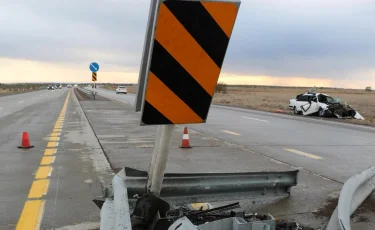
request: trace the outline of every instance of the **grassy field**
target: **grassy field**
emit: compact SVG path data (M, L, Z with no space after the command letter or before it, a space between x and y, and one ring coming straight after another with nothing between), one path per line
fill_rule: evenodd
M228 86L226 94L220 93L215 93L212 103L220 105L227 105L258 110L272 112L279 112L289 114L293 114L293 112L288 108L289 100L296 97L296 95L303 93L312 88L292 87L278 87L256 86ZM345 122L375 126L375 91L371 92L367 92L364 90L344 89L322 88L317 88L317 92L326 93L334 97L340 98L342 102L346 102L359 112L366 120L362 121L354 119L345 119ZM136 93L136 86L127 86L128 92L131 93ZM118 85L106 85L105 88L115 90ZM338 121L340 119L332 119Z
M289 103L289 99L295 98L299 94L306 92L309 88L269 87L257 87L253 88L249 87L232 87L228 86L226 94L220 93L216 93L213 99L213 104L218 104L235 106L259 110L266 111L275 112L279 109L279 112L292 114L288 107ZM375 92L367 92L364 90L342 89L317 89L317 92L326 93L334 97L340 98L342 102L346 102L359 112L366 120L362 121L353 119L346 119L347 122L363 124L375 126Z

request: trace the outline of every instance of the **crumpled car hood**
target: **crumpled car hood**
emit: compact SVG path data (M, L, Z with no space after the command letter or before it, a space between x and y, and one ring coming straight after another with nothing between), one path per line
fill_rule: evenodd
M339 103L328 103L330 104L326 104L326 108L325 108L321 105L322 108L328 110L334 115L339 118L354 118L362 120L364 120L363 116L362 116L355 110L349 106Z

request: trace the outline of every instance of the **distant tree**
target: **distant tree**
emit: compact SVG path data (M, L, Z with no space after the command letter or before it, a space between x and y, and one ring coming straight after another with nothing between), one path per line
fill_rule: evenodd
M365 88L365 91L370 92L372 91L372 88L369 86Z
M222 88L223 95L224 94L228 93L227 92L227 84L223 83Z
M215 90L216 93L221 93L221 92L225 94L226 92L227 94L227 84L223 82L219 82L216 87Z

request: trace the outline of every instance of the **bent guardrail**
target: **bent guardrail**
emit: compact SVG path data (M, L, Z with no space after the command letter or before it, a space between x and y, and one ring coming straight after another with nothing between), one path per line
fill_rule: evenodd
M234 173L198 173L194 174L190 173L165 173L163 183L160 195L163 199L174 202L174 204L187 204L193 202L210 202L230 200L236 199L237 200L260 196L285 196L290 195L291 187L297 185L298 170L293 171L279 172L256 172ZM105 201L101 209L101 229L131 229L130 212L129 203L134 203L137 198L147 194L147 172L125 167L112 179L112 188L106 186L103 190Z
M375 167L372 167L364 171L349 178L344 184L339 197L338 205L334 211L328 224L325 230L351 230L350 221L350 217L362 203L371 193L375 188Z

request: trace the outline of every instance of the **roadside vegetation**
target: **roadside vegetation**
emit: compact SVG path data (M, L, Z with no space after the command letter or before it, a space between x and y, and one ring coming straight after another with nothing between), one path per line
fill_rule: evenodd
M21 93L33 91L42 89L47 87L49 85L47 84L1 84L0 82L0 95L16 94Z

